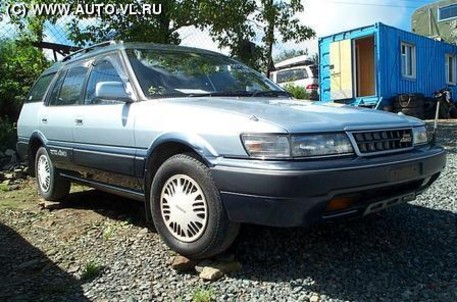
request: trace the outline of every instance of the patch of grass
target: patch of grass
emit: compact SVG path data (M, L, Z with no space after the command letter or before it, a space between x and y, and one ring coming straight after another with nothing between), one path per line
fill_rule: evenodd
M8 192L9 190L8 185L1 183L0 184L0 191L3 192Z
M106 225L103 230L103 238L106 242L107 241L111 238L112 238L115 232L115 227L111 225Z
M102 227L102 236L105 241L109 240L118 233L125 229L129 228L129 223L126 221L105 221Z
M200 287L196 289L193 294L192 299L193 302L210 302L215 301L214 294L213 290L209 288Z
M87 262L83 270L81 275L81 279L85 280L89 280L94 278L98 276L100 273L102 269L102 266L96 262L94 261L91 261Z

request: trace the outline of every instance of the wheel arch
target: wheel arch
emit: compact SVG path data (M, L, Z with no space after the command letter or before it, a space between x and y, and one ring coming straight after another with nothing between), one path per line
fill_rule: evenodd
M35 160L36 154L39 148L43 146L44 148L46 145L47 141L42 133L37 131L37 132L32 133L32 134L29 140L28 161L29 172L31 176L35 176Z
M195 135L178 133L170 133L159 136L149 147L145 160L144 173L144 184L146 204L146 216L147 220L152 221L149 197L150 193L150 187L152 180L160 166L169 158L175 155L187 153L199 160L204 164L208 166L213 166L212 160L218 156L217 152L212 148L208 142L199 136Z

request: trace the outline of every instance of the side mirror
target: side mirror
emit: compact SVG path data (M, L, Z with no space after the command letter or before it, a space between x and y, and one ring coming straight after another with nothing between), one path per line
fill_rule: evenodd
M100 82L96 84L95 94L95 98L106 100L111 100L122 101L128 103L133 102L131 95L126 92L124 86L122 82L111 81L107 82Z

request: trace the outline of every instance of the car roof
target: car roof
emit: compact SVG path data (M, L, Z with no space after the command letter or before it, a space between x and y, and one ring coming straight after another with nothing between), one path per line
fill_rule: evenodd
M128 43L112 41L108 41L99 44L93 45L72 53L61 60L55 63L49 68L43 72L43 75L57 72L59 70L64 66L73 62L88 59L101 54L118 50L137 49L144 49L179 52L194 52L222 56L222 54L207 50L197 48L175 45L151 43L127 42Z

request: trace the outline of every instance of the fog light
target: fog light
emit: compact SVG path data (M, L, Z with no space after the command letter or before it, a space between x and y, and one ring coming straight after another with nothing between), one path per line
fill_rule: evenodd
M350 207L354 204L356 200L355 196L347 196L343 197L337 197L331 200L327 206L326 211L329 212L333 211L342 210Z

